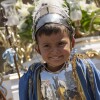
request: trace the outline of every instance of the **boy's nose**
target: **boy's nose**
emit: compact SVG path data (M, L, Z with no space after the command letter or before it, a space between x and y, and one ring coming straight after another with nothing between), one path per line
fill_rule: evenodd
M55 48L52 48L51 53L56 54L60 53L59 52L59 49L57 47L53 47Z

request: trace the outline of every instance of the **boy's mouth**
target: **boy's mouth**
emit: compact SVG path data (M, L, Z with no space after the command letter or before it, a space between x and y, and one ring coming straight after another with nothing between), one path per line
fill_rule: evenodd
M50 57L50 59L55 60L61 60L62 58L62 56L58 56L56 57Z

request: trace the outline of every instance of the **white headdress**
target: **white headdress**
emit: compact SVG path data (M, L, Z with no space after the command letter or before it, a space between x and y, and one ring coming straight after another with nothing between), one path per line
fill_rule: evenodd
M35 9L33 13L33 25L34 31L33 36L35 36L37 32L41 27L47 23L56 23L61 24L67 27L71 33L73 33L72 30L72 28L70 24L69 12L69 8L67 7L63 7L64 3L65 0L38 0L38 1L33 3L35 3Z
M42 6L46 4L49 5L58 7L60 9L66 10L68 14L69 12L69 11L68 7L64 8L63 6L64 4L64 0L35 0L37 1L34 0L35 8L33 14L33 19L34 17L39 10L39 8L40 10Z

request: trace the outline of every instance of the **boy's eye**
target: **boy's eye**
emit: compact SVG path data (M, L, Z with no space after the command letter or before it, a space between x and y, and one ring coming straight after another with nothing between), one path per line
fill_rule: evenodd
M59 46L63 46L67 44L68 43L63 42L59 42L58 44Z
M42 47L46 48L49 48L49 45L45 45Z

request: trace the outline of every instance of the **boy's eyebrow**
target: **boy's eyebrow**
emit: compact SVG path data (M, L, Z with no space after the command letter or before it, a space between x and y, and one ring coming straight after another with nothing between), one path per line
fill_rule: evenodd
M45 45L46 44L50 44L48 43L42 43Z
M42 42L43 45L47 44L51 44L48 42Z

